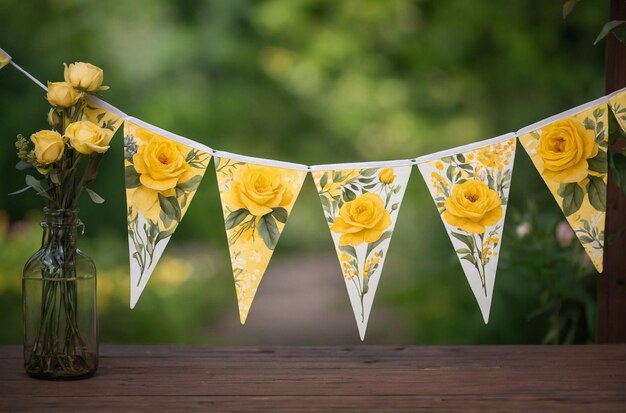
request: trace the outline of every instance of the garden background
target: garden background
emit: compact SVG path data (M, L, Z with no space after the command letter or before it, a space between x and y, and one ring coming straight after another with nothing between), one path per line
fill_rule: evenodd
M102 97L128 114L221 150L308 164L411 158L505 133L604 95L604 45L592 43L609 16L603 1L583 0L564 21L561 1L516 0L500 3L489 1L269 0L261 2L238 0L159 0L113 1L45 0L30 8L19 2L1 0L0 44L17 62L42 81L62 79L62 62L87 61L102 67L109 90ZM346 344L360 341L332 242L312 180L308 177L255 299L246 326L239 325L237 306L213 166L209 168L196 196L136 308L130 311L121 132L117 133L94 188L107 202L96 206L84 198L81 207L86 229L79 245L97 262L101 342L128 343L289 344ZM366 344L582 343L595 341L597 276L577 241L563 228L561 212L519 145L489 325L485 324L424 183L415 169L408 187L370 320ZM10 197L6 194L23 187L24 172L15 171L15 134L28 135L46 127L47 104L40 89L10 66L0 71L0 174L0 343L21 343L21 268L40 243L41 200L31 193Z

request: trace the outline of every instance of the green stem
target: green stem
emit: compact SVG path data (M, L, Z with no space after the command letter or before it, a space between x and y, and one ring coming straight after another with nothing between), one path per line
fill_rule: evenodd
M480 241L480 245L475 241L477 256L476 266L480 277L483 289L486 297L487 295L485 269L483 258L484 234L482 233L477 235L478 240Z
M44 374L54 374L60 370L69 376L79 374L84 371L86 358L85 349L85 343L78 328L78 309L76 261L75 222L64 224L48 223L45 228L44 245L44 254L41 267L42 285L41 318L40 323L30 355L27 361L27 371L38 371Z

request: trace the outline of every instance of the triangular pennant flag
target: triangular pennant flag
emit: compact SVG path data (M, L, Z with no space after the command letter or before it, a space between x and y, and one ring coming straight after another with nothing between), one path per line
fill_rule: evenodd
M620 90L611 95L608 102L618 123L622 130L622 131L626 133L626 90Z
M112 137L122 124L124 120L124 118L119 111L105 102L93 96L89 96L83 111L83 120L87 120L100 126L104 132L108 135L108 141Z
M599 103L595 101L522 129L518 134L521 143L569 222L598 272L603 271L603 259L607 179L608 119L605 98Z
M9 64L11 60L12 60L10 55L0 48L0 69Z
M211 157L209 148L205 151L198 148L203 146L145 123L137 119L127 118L124 127L124 155L130 265L130 307L134 308L165 248L189 206L203 177Z
M433 198L473 293L478 303L485 323L488 323L492 299L513 167L516 145L515 133L418 158L418 166Z
M218 187L223 211L241 324L245 323L256 292L305 179L307 166L245 157L239 155L222 152L215 152L215 163Z
M357 324L361 341L364 339L374 298L382 273L384 262L412 167L411 161L393 161L391 162L315 166L312 173L320 198L324 214L330 229Z

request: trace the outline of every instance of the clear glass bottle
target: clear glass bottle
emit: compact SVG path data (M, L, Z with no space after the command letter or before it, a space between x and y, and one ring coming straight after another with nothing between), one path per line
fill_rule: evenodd
M96 269L93 260L77 248L77 228L82 225L78 217L78 210L57 210L44 208L44 220L41 224L43 231L42 246L27 262L24 268L22 282L23 296L24 352L24 364L26 372L33 377L45 379L77 379L91 376L96 372L98 363L98 334L96 280Z

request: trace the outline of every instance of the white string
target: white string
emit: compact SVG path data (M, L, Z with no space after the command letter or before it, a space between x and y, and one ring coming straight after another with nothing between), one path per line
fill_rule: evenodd
M369 168L390 167L411 166L413 163L411 159L406 159L404 160L378 161L370 162L362 162L348 163L332 164L314 165L309 167L309 171L333 170L350 169L364 169Z
M47 92L47 87L37 79L25 70L23 69L12 60L10 60L10 64L14 66L17 70L21 72L31 80L45 91Z
M196 141L177 135L133 117L128 117L125 113L106 102L94 96L89 98L104 109L131 123L138 125L189 146L215 155L243 161L309 171L335 169L343 169L369 167L401 166L412 165L489 145L522 135L564 118L601 104L606 103L613 97L626 91L625 87L593 101L581 105L527 126L517 131L480 141L450 149L421 156L416 158L404 160L365 162L316 165L306 165L253 157L215 150ZM12 59L8 62L46 92L48 88L28 72L16 64ZM5 54L10 57L7 53L0 49Z
M109 112L114 114L120 118L126 118L127 116L126 114L117 108L102 100L95 96L91 95L90 94L87 98L103 109L107 110Z
M207 153L216 154L216 151L209 147L193 140L178 135L136 118L127 116L123 119L127 122L136 125L172 140L176 141L180 143L202 151Z
M516 137L516 133L508 133L496 137L449 149L415 158L415 163L420 164L429 161L439 159L444 157L466 152L487 146L505 141Z
M311 167L307 165L288 162L269 159L263 158L259 158L221 151L214 151L214 155L221 158L222 157L243 162L276 167L299 170L303 170L310 171Z

